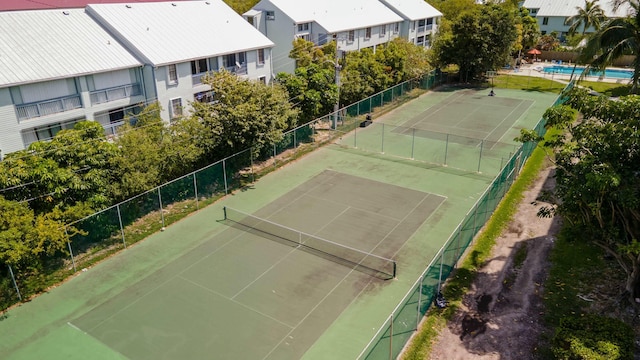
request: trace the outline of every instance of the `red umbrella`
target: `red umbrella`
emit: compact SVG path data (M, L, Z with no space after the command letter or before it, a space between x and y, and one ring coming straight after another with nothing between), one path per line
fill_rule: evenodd
M541 51L535 48L533 48L526 53L534 56L534 62L536 59L537 55L540 55L541 53Z

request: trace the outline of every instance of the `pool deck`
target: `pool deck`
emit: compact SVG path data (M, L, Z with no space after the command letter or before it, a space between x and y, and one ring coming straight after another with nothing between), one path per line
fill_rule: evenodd
M544 67L548 66L559 65L548 62L537 62L532 64L523 64L518 70L507 70L503 69L499 72L503 74L541 77L544 78L550 78L554 80L566 81L567 83L570 79L570 74L546 73L540 70ZM593 76L587 76L584 80L623 84L627 84L631 79L612 78ZM629 70L622 68L612 68L610 69ZM568 66L572 66L571 64L567 64Z

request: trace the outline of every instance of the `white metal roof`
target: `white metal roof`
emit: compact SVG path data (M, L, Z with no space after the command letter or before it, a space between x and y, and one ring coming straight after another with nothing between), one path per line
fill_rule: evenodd
M140 62L85 13L83 9L56 10L39 10L0 12L0 87L4 87L43 81L141 66Z
M200 58L217 56L242 51L275 46L272 42L221 0L209 0L207 1L195 1L113 4L87 5L87 12L112 31L126 43L136 50L149 63L155 66L186 61Z
M358 29L380 25L394 23L403 21L402 18L378 0L323 0L319 1L311 0L270 0L271 3L290 17L295 23L316 22L330 33Z
M394 9L404 17L409 20L413 21L423 19L437 17L444 15L424 0L381 0L381 1Z
M551 17L555 16L560 17L569 17L577 14L577 8L584 8L585 4L585 0L525 0L522 6L528 9L538 9L536 16L539 17ZM629 12L630 8L626 4L620 7L617 12L613 12L612 2L609 0L601 0L597 3L602 9L607 17L625 17Z

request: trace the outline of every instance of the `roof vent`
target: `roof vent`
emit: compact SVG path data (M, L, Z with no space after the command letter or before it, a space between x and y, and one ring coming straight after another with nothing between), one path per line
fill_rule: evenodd
M175 3L170 4L175 7L176 6L178 5Z
M124 6L127 8L131 8L131 5L127 4Z
M65 15L69 15L71 13L68 11L63 11L62 13Z

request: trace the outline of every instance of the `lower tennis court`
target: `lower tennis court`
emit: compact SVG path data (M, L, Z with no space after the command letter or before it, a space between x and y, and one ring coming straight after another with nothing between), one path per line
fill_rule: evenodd
M299 359L349 305L374 294L393 280L394 264L386 259L403 262L395 256L406 242L445 201L445 197L326 169L252 214L228 207L215 221L226 223L224 230L214 234L206 242L87 313L71 321L68 325L96 339L115 351L130 359L168 359L205 357L227 359Z
M491 174L497 173L519 144L513 140L523 126L523 118L535 103L534 97L527 98L521 93L500 89L495 96L488 96L489 89L472 89L442 88L405 105L365 128L357 128L353 133L343 137L338 144L369 152L374 152L467 170Z

